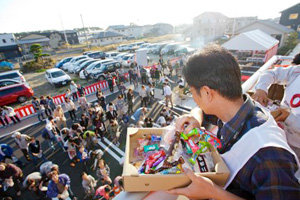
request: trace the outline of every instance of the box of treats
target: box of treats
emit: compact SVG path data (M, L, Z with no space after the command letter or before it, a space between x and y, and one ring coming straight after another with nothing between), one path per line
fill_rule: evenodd
M187 134L178 132L171 128L128 128L127 133L125 156L123 170L124 190L130 192L142 192L149 191L168 190L174 188L185 187L191 183L190 179L183 173L183 168L192 169L196 174L210 179L219 186L224 186L230 174L229 170L216 149L220 147L221 143L213 134L206 130L196 128Z

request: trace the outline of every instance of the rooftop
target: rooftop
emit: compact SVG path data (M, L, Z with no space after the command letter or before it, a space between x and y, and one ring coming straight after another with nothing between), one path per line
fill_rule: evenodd
M285 33L289 33L294 32L294 30L283 25L277 23L273 21L267 20L259 20L255 21L243 27L240 27L242 28L236 30L236 32L240 32L243 29L252 25L256 23L260 23L262 24L270 27Z
M104 31L102 32L101 32L93 36L91 39L97 39L106 38L113 37L124 36L122 35L114 32L108 31Z

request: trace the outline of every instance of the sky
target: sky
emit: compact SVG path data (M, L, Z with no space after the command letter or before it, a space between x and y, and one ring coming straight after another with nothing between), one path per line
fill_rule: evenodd
M284 0L279 1L269 0L250 0L246 1L242 0L149 0L151 1L140 0L75 0L0 0L0 33L11 33L44 30L62 30L61 18L65 29L82 28L82 24L80 14L82 14L85 27L90 27L95 26L105 29L110 25L120 25L118 24L128 25L132 23L139 25L153 24L161 22L177 25L186 23L192 24L193 18L206 11L220 12L228 17L256 16L260 19L265 19L279 17L281 11L300 2L297 0Z

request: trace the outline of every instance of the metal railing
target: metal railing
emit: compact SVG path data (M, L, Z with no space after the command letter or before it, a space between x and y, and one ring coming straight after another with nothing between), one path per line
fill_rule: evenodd
M257 82L261 74L265 72L265 71L269 69L279 60L290 60L293 58L289 56L276 56L278 55L274 56L269 60L258 70L245 82L242 85L242 89L244 94L245 93L253 88Z

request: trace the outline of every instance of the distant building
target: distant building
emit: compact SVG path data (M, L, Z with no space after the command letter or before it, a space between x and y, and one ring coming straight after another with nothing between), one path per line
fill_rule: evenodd
M52 49L56 49L63 45L64 43L65 45L65 42L62 37L62 35L57 31L53 31L55 32L46 32L40 33L40 34L45 36L49 38L50 39L49 44Z
M68 43L72 45L77 44L79 44L79 41L78 36L76 31L72 30L65 30L65 32L63 31L59 31L60 34L63 40L65 41L65 37L64 33L66 33L67 41Z
M0 34L0 59L12 59L17 57L21 57L22 56L20 47L17 44L14 34L10 33L11 34Z
M117 25L109 26L106 31L108 31L120 34L126 36L128 38L135 38L135 39L143 37L142 27L132 24L129 26L121 25Z
M292 31L293 33L293 29L288 28L280 24L278 24L273 21L265 20L258 20L243 27L237 30L236 29L236 34L244 33L245 32L252 31L258 29L279 40L279 47L282 47L284 44L288 36Z
M226 28L226 23L228 19L226 16L218 12L205 12L193 18L193 27L192 40L200 40L205 43L211 42L212 41L224 35Z
M258 20L257 16L253 17L240 17L232 18L228 18L226 22L225 33L226 35L230 35L230 36L235 33L236 30L241 28L253 22Z
M143 36L148 36L153 28L153 25L145 25L143 26L142 27L142 32Z
M92 46L102 46L106 45L115 44L123 42L124 38L124 35L117 33L109 31L104 31L97 34L96 34L92 37L89 40Z
M18 44L20 44L22 48L24 54L26 54L30 53L30 48L32 44L40 44L45 51L49 51L51 50L50 43L50 39L47 37L43 35L34 34L30 34L30 35L24 37L18 40Z
M300 3L297 4L282 11L281 10L281 15L279 23L289 28L291 28L298 32L300 38Z

